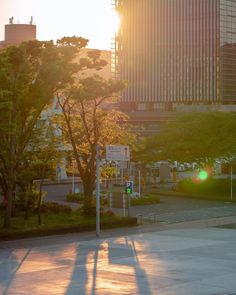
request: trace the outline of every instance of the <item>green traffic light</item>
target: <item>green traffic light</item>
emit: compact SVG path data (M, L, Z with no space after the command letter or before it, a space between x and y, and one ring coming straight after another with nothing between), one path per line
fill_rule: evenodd
M208 178L208 174L205 170L201 170L198 175L198 178L203 181L204 181Z

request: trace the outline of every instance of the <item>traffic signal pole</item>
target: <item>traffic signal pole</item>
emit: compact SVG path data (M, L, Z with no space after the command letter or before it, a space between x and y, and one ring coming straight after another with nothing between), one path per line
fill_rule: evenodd
M130 216L130 195L132 195L133 191L133 181L126 181L125 184L125 189L126 201L128 212L128 216Z

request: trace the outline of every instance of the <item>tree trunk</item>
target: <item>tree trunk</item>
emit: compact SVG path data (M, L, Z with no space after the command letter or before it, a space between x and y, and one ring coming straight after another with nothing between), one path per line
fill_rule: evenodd
M8 188L8 190L6 194L7 198L6 199L6 204L5 215L4 224L4 228L9 229L10 229L11 225L12 208L12 199L13 191L13 187L12 183L9 183Z
M93 197L94 185L94 181L91 181L91 179L85 179L87 180L83 180L84 195L87 197L91 197L91 198Z
M38 225L41 225L41 209L42 195L42 186L43 182L40 182L39 198L38 201L38 211L37 209L38 213Z
M4 226L6 229L10 229L11 225L12 210L13 196L13 191L15 187L15 181L16 177L15 172L15 143L16 137L15 139L15 134L11 134L10 136L9 145L9 169L6 181L7 181L8 186L7 199L5 215L5 219ZM13 115L11 111L9 121L9 127L12 123L12 117Z
M96 214L96 207L94 202L93 201L93 194L95 182L94 178L90 175L86 175L88 176L83 179L82 178L83 183L84 193L83 214L87 216L95 216Z
M26 229L28 227L29 213L29 200L28 189L25 193L25 219L24 217L25 221L25 225Z

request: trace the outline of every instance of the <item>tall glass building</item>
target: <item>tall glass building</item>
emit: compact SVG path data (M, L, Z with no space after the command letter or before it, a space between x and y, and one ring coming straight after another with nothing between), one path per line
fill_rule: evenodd
M124 92L121 100L126 109L135 110L156 110L161 109L170 110L179 104L236 104L236 0L116 0L115 3L121 18L120 30L114 42L114 62L117 78L129 81L129 86Z

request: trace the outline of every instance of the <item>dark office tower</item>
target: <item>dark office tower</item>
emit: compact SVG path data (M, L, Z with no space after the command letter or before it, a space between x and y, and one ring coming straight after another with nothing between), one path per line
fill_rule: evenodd
M115 48L116 52L115 59L117 78L129 81L129 86L123 94L122 99L123 108L127 108L131 110L146 110L171 109L180 104L236 104L236 0L116 0L115 4L121 17L120 33L116 36Z

